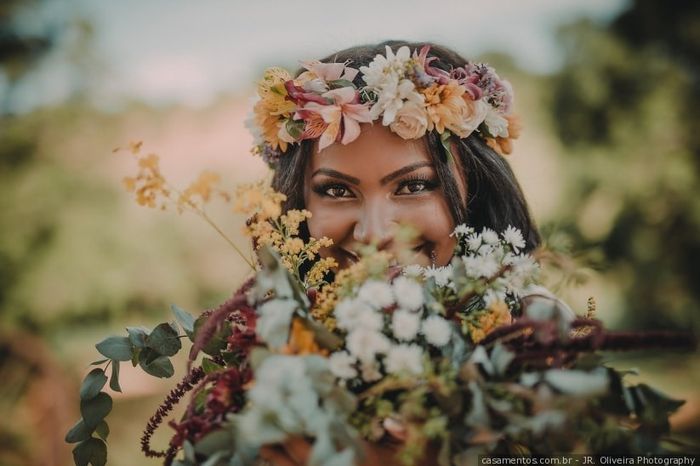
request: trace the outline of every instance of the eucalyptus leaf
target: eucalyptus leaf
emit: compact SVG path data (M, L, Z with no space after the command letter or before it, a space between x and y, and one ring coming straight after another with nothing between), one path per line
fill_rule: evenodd
M129 339L132 345L137 348L142 348L146 347L146 339L151 330L144 327L126 327Z
M113 336L107 338L96 344L96 348L101 354L110 359L121 361L129 361L132 357L132 345L128 337L121 337Z
M167 356L157 356L156 358L143 361L140 361L140 365L144 371L153 376L161 378L168 378L174 375L174 368L171 362Z
M171 309L178 323L179 323L190 340L193 340L195 318L190 314L186 311L174 304L171 304Z
M95 430L95 432L102 440L106 441L108 436L109 436L110 430L108 425L106 421L103 420L97 427Z
M122 392L119 382L119 372L120 366L119 368L120 362L113 359L112 364L110 380L110 388L117 392Z
M177 332L170 323L162 323L155 327L148 337L146 339L146 346L152 349L162 356L173 356L181 349L182 345Z
M102 368L96 368L89 372L82 383L80 390L80 398L83 400L94 398L102 389L107 381L107 377Z
M102 364L110 360L108 359L100 359L100 360L90 363L91 366L94 366Z
M101 392L93 398L85 400L81 400L80 409L81 414L87 427L91 429L95 429L111 410L113 405L112 399L107 393Z
M102 440L93 437L77 445L73 450L74 461L76 466L86 466L90 464L93 466L103 466L106 464L107 452L106 444Z
M607 391L609 384L609 380L607 374L604 370L596 370L589 372L576 370L554 369L550 369L544 373L544 380L556 389L566 394L577 396L593 396L602 394Z
M68 443L74 443L81 442L90 438L94 429L89 429L82 418L68 431L65 437L65 441Z

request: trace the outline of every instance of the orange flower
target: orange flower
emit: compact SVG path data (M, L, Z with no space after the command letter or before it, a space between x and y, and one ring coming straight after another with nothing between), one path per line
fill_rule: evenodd
M479 101L465 100L464 95L467 90L456 81L452 80L445 84L434 84L421 91L425 99L427 112L429 117L428 130L436 128L439 133L443 133L447 129L460 137L467 137L483 120L485 113L483 104Z
M495 329L500 326L510 324L512 319L509 309L506 303L501 301L497 301L491 305L491 307L478 317L478 319L476 323L469 326L470 337L475 344L482 340Z
M508 137L485 138L487 144L496 151L502 155L507 155L512 153L513 147L512 141L519 137L522 127L519 117L515 115L506 115L505 117L508 122Z
M316 343L313 332L303 323L301 319L295 318L292 322L288 344L281 350L285 354L293 354L297 355L314 354L327 355L328 351L322 348Z

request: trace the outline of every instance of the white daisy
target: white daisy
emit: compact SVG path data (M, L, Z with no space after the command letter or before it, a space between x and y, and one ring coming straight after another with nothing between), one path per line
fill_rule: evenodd
M491 229L485 227L482 232L481 235L483 242L490 245L494 245L498 243L499 242L499 238L496 232Z
M451 264L443 267L439 267L431 266L424 269L424 274L425 278L433 278L438 286L447 286L451 277L452 271Z
M459 224L450 235L450 237L457 235L457 236L464 237L473 233L474 232L473 228L469 227L468 226L464 224Z
M423 321L421 332L425 337L427 342L437 347L441 347L445 345L450 341L452 330L448 321L441 317L436 315L432 315Z
M506 242L511 245L514 251L516 252L520 249L524 248L526 244L520 231L520 230L510 225L509 225L503 234L503 237Z
M417 264L410 264L412 265L405 266L402 270L403 275L407 276L408 277L420 277L423 275L423 271L424 271L423 267Z

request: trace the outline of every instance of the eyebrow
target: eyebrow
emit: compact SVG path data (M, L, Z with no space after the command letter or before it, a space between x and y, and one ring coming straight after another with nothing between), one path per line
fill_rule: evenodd
M380 184L384 185L394 180L399 177L423 167L432 166L430 162L426 161L422 161L401 168L381 178ZM318 174L322 174L343 180L355 185L360 185L360 179L329 168L319 168L312 174L312 178Z

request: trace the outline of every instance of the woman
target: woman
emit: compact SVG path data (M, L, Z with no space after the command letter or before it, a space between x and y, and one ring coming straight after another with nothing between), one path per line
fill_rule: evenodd
M398 247L393 235L398 224L411 224L418 233L409 246L413 255L408 262L428 266L444 266L450 263L456 243L451 233L457 225L466 224L480 231L485 227L500 232L512 225L523 233L523 251L531 251L539 245L540 238L519 185L502 154L510 152L510 140L517 136L517 122L511 113L512 101L510 86L485 65L471 64L450 49L432 44L390 41L374 45L350 48L306 64L293 80L267 75L259 89L262 99L256 106L255 116L260 138L258 150L275 169L272 187L288 196L284 209L308 209L312 214L301 234L306 237L330 237L334 245L320 252L322 256L335 258L341 269L358 260L358 246L373 243L381 250L395 251ZM309 446L304 439L290 439L283 445L264 447L262 456L276 465L305 464ZM365 464L392 463L392 445L367 445ZM401 426L388 424L385 428L397 442L402 438ZM544 299L554 299L550 293L539 291Z

